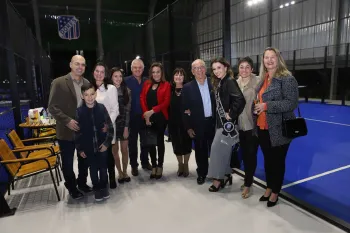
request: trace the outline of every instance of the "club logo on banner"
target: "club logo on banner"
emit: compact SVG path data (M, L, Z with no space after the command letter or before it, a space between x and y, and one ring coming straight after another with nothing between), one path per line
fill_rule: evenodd
M75 16L65 15L61 15L63 16L58 16L57 20L58 26L58 31L60 38L70 40L74 39L78 39L80 36L80 28L79 21Z

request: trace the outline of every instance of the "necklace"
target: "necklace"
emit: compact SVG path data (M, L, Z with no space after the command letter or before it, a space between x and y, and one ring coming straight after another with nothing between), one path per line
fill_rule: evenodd
M180 96L182 92L182 88L176 88L175 91L176 96Z
M250 80L250 78L246 79L249 81L243 82L243 78L241 78L238 83L241 90L242 91L245 89L248 84Z

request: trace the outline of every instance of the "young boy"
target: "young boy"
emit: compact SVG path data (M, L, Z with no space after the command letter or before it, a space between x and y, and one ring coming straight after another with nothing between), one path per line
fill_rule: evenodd
M81 89L83 101L82 106L77 109L76 116L76 121L78 122L80 130L75 133L75 141L78 155L88 160L88 162L90 169L90 175L95 195L95 200L98 201L109 198L109 194L107 186L108 182L107 169L107 149L111 144L114 134L113 124L112 123L109 115L104 105L96 102L96 88L93 84L89 83L82 86ZM107 128L107 130L102 130Z

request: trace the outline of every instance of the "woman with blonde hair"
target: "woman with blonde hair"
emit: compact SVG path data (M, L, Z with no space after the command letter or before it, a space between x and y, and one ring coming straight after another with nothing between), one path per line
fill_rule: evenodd
M278 200L278 195L281 189L283 183L285 171L285 159L292 139L283 136L282 129L283 120L288 119L294 119L295 115L293 111L298 107L298 83L287 68L285 62L277 48L269 48L264 50L260 71L260 75L261 81L257 88L258 95L254 109L257 119L257 131L259 143L263 153L267 188L264 194L259 201L267 201L267 206L271 207L275 206Z

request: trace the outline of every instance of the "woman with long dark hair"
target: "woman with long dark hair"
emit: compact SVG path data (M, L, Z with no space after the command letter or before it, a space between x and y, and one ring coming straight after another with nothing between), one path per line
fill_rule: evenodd
M169 120L168 124L169 134L172 140L173 151L177 158L178 162L178 168L177 175L187 177L189 174L189 170L188 163L192 149L192 140L189 136L186 130L182 118L183 114L182 99L182 88L186 81L186 77L184 69L180 68L176 68L173 73L173 84L171 94L171 99L169 111Z
M245 105L245 100L243 94L239 88L237 82L233 77L233 73L230 64L223 58L222 58L212 60L211 65L212 70L211 74L211 78L216 95L217 102L216 117L216 126L217 130L211 149L208 177L213 178L213 182L209 189L210 192L216 192L225 186L228 181L232 185L232 180L230 164L232 147L233 145L220 144L223 143L218 139L221 134L229 134L229 131L236 127L239 116L243 110ZM219 151L220 148L225 148L225 152ZM230 124L231 128L227 128ZM231 142L234 142L233 138Z
M130 181L130 178L127 173L128 159L128 148L129 126L130 117L131 99L131 91L127 87L123 75L123 70L117 67L113 67L110 72L110 78L113 84L117 89L118 94L119 114L117 118L115 123L116 137L116 143L112 146L112 150L114 157L115 162L119 175L118 182L121 183ZM121 165L119 153L119 143L120 147L122 156L122 165Z
M103 104L106 108L113 123L114 131L114 137L111 145L115 144L116 139L115 134L115 120L119 114L118 97L116 86L109 84L109 79L107 73L107 68L105 64L99 61L95 66L93 70L93 78L92 82L97 88L96 94L97 92L96 102ZM109 180L110 188L112 189L116 188L115 165L114 157L112 153L112 146L108 148L108 166Z
M161 63L156 62L151 65L149 72L149 79L144 84L141 92L140 99L141 106L143 113L143 118L145 119L145 123L148 127L152 127L156 132L157 136L157 145L149 147L149 151L151 159L152 167L152 172L150 178L152 179L154 178L159 179L162 177L165 148L164 141L164 135L167 122L168 118L168 110L170 102L170 98L171 88L170 83L166 81L163 66ZM158 148L158 159L157 156L157 151L156 147Z

